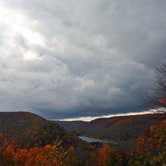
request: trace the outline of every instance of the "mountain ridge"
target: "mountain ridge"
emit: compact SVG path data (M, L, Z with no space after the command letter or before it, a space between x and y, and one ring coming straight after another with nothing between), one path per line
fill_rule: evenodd
M78 135L92 137L102 139L110 139L117 143L122 147L126 146L133 145L139 135L149 126L156 123L166 119L166 113L153 113L155 114L150 114L138 115L113 117L109 118L104 118L98 119L88 122L77 121L69 122L61 121L57 121L57 123L61 125L65 128L74 133Z

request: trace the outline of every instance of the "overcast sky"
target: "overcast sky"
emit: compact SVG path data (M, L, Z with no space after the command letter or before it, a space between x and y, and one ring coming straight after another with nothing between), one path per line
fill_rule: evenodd
M49 0L45 1L37 0L0 0L0 103L0 111L31 111L47 115L58 116L71 116L103 114L108 113L132 112L136 111L145 104L145 99L152 87L155 79L155 75L154 68L166 59L166 0L59 0Z

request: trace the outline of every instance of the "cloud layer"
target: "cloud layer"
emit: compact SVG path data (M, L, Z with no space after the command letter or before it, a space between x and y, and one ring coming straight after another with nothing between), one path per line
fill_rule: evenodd
M48 1L18 0L12 1L8 0L0 1L0 53L0 111L7 111L26 110L36 112L41 112L46 115L75 115L87 115L113 113L128 111L130 112L137 111L140 106L144 104L145 98L153 85L155 75L154 68L166 59L166 19L166 0L103 0L82 0L78 1L74 0L63 0L59 1L49 0Z

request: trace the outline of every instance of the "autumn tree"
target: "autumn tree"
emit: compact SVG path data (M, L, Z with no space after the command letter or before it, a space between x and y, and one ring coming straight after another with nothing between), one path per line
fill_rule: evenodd
M144 131L142 135L139 136L136 142L136 150L130 157L128 164L130 166L158 166L165 165L166 163L166 120L164 120L156 124L151 125Z
M70 146L67 152L67 156L66 165L69 166L77 166L78 164L78 162L76 158L75 148L72 146Z
M46 145L43 147L34 147L27 149L24 148L24 149L18 147L11 144L12 145L7 145L6 148L3 149L1 153L2 153L0 160L0 166L31 166L29 165L38 166L69 166L69 162L71 166L74 166L75 162L74 157L71 155L74 155L74 148L72 147L68 148L70 149L64 148L63 147L63 146L59 144L55 145L49 145L51 144Z
M115 149L111 148L109 144L107 143L102 143L102 145L98 150L97 154L96 155L96 166L117 166L115 165L121 166L122 164L122 160L121 156Z
M14 149L13 145L8 145L4 151L2 155L3 155L2 161L3 165L4 166L13 166L14 164L15 149Z

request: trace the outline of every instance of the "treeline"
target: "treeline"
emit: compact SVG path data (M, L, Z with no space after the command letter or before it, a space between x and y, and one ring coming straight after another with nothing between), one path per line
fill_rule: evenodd
M63 148L62 146L54 145L46 145L43 147L34 147L27 149L20 148L15 145L11 144L1 147L0 152L0 165L3 166L80 166L78 165L87 166L100 166L115 165L119 165L117 166L123 165L123 161L121 155L111 148L109 144L105 143L102 143L100 148L99 148L94 152L89 153L86 157L87 158L84 157L83 156L84 160L79 158L76 153L75 148L72 146L67 149Z

